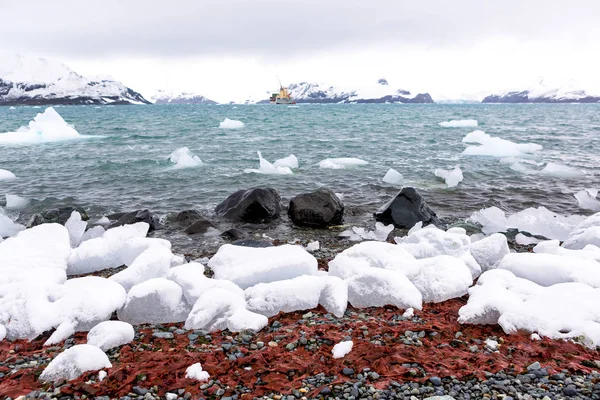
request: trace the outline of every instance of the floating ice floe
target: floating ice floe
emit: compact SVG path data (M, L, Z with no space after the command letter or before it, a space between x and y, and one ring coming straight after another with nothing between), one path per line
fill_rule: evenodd
M219 128L224 129L239 129L244 127L245 125L243 122L226 118L223 122L220 123Z
M390 168L386 173L382 179L382 181L391 184L396 185L400 185L404 182L404 178L402 174L395 170Z
M577 200L580 208L597 212L600 211L600 201L598 198L598 189L586 189L576 193L574 196Z
M203 164L200 158L191 152L188 147L182 147L172 152L169 156L169 160L176 165L172 168L176 169L189 168L200 166Z
M260 151L257 152L259 159L259 169L245 169L243 173L275 174L273 175L289 175L293 173L290 167L283 165L289 163L293 164L290 159L282 159L283 161L279 165L275 165L264 159ZM297 166L297 158L296 160L296 168ZM291 155L290 157L296 157Z
M435 169L434 174L438 177L444 180L448 187L456 187L463 179L463 175L462 171L458 165L453 170Z
M336 359L342 358L349 354L352 349L353 345L353 341L349 340L351 341L343 341L338 343L333 347L332 352L333 358Z
M104 368L113 368L107 356L102 350L95 346L88 344L78 344L64 351L55 357L42 372L39 379L46 382L57 382L63 380L69 381L77 378L86 372L100 370Z
M265 283L292 278L303 275L314 275L317 270L317 260L309 253L300 246L286 245L263 248L252 248L227 244L220 247L216 254L211 259L208 265L214 272L214 277L218 279L228 279L244 289L259 283Z
M15 179L16 177L16 175L10 171L5 169L0 169L0 180L4 180Z
M440 122L438 125L444 127L477 127L478 125L478 120L469 119L467 120L453 120Z
M579 169L575 168L565 165L552 162L549 162L540 172L541 175L565 179L581 177L585 175L585 172Z
M468 146L463 152L463 154L470 155L476 155L502 157L510 157L534 153L542 149L541 145L530 143L515 143L508 140L496 137L493 137L480 130L476 130L466 135L462 140L465 143L476 143L480 146Z
M15 132L0 133L0 145L7 144L31 144L53 142L84 138L88 136L81 135L71 126L65 122L63 118L50 106L42 113L37 114L33 121L29 122L28 126L24 126L20 128Z
M361 159L355 158L329 158L323 160L318 163L319 167L325 169L344 169L350 167L360 166L370 164L366 161Z
M299 163L297 157L292 154L287 157L280 159L277 160L272 164L276 167L287 167L293 169L297 168L299 167Z
M196 380L200 382L204 382L208 381L210 377L208 373L202 369L201 363L195 363L187 368L185 378L192 379Z
M133 326L131 324L121 321L104 321L95 326L88 332L87 339L88 344L98 347L104 351L129 343L134 339L135 334Z
M566 240L575 227L586 218L578 215L563 216L553 212L544 207L533 208L529 208L511 215L507 218L505 212L496 207L489 207L476 212L470 217L470 220L481 225L483 233L488 234L499 232L505 232L509 229L517 229L523 232L527 232L533 235L539 235L549 239L557 239L562 241Z

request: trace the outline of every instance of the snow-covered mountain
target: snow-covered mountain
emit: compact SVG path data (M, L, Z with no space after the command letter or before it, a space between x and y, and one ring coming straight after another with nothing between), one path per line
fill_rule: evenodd
M535 85L529 88L518 90L512 90L497 94L493 94L485 97L482 102L485 103L600 103L600 95L592 95L581 89L577 85L573 80L566 85L557 87L549 85L543 79Z
M0 60L0 105L52 105L63 104L67 105L96 104L146 104L150 103L141 95L117 81L106 79L92 79L81 76L62 63L47 60L42 58L28 57L20 55L1 55Z
M428 93L422 93L412 96L410 92L404 89L396 88L391 87L386 79L381 78L371 84L365 85L360 87L346 88L322 85L315 83L303 82L289 85L288 89L293 99L298 103L433 103L433 100ZM268 102L267 100L260 103Z
M178 92L167 90L159 90L149 99L156 104L205 104L203 105L212 104L218 104L218 103L203 96L195 93L187 92Z

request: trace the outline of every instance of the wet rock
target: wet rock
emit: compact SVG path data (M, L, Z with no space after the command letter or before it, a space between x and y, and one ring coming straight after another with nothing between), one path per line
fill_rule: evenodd
M27 224L27 228L31 228L31 227L46 223L58 223L64 225L71 215L72 211L76 211L80 213L83 221L89 220L89 218L84 210L80 207L73 207L69 206L67 207L62 207L55 209L51 209L40 212L42 213L37 213L32 216Z
M236 228L232 228L222 233L221 234L220 236L225 239L230 240L239 240L247 237L246 233Z
M198 219L185 229L185 233L188 234L193 235L191 234L205 233L207 232L209 228L215 228L215 225L211 222L201 217Z
M405 187L392 199L377 210L374 214L376 220L387 224L392 223L398 228L411 229L417 222L422 221L425 225L430 224L440 225L440 222L436 214L427 204L424 199L415 188L409 187Z
M342 374L346 376L350 376L354 374L355 371L351 368L346 367L342 369Z
M232 194L215 208L215 211L218 215L233 221L244 222L257 222L268 221L278 217L282 208L280 196L276 190L271 188L252 188L247 190L240 190Z
M180 223L184 225L190 224L197 220L202 219L202 216L198 211L194 210L185 210L180 212L174 217L174 222Z
M340 199L329 189L323 188L313 192L299 195L291 199L289 204L288 215L295 225L314 227L324 227L341 224L343 218L344 206Z
M259 248L268 247L272 247L273 245L272 243L265 241L246 239L248 240L239 240L232 243L232 244L237 246L252 247Z
M108 229L120 226L142 222L148 223L150 227L149 230L150 231L156 230L157 224L154 218L151 214L148 209L140 210L127 213L119 217L117 221L111 224ZM111 215L107 217L111 220ZM114 215L119 215L118 213Z

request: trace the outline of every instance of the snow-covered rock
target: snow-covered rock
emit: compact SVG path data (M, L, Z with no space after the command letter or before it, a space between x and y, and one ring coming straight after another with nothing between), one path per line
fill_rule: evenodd
M468 293L468 288L473 284L473 280L470 270L461 259L446 255L440 255L433 257L419 260L419 268L416 274L409 276L410 281L421 293L423 302L439 302L463 296Z
M346 281L348 285L348 300L355 308L380 307L387 305L392 305L404 309L409 308L422 309L422 296L418 289L414 286L408 278L400 272L391 270L376 268L368 268L366 271L348 278Z
M504 256L510 253L506 236L500 233L495 233L490 236L471 243L470 250L471 254L480 266L483 272L497 267Z
M88 333L87 338L87 343L99 347L101 350L106 351L114 347L120 346L131 342L134 338L135 334L133 326L128 323L120 321L105 321L93 327Z
M96 371L105 368L111 368L112 366L107 356L102 350L95 346L88 344L78 344L62 352L53 359L43 371L39 378L43 382L57 382L61 380L65 380L69 381L77 378L87 371Z
M81 104L145 104L149 103L142 95L116 81L103 79L99 80L83 77L61 63L40 58L28 57L20 55L4 57L0 60L0 104L7 105L47 105L66 104L70 105Z

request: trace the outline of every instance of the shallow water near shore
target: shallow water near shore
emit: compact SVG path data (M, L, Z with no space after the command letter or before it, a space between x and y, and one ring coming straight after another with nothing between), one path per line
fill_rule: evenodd
M402 187L381 181L390 167L404 175L404 184L416 187L444 221L453 222L467 218L472 212L493 205L511 212L540 204L562 214L591 214L580 208L573 194L582 189L600 187L600 105L403 105L398 104L348 105L302 105L297 108L273 106L201 106L185 105L98 107L86 106L59 107L55 110L81 134L88 138L31 145L0 145L0 167L17 174L17 179L0 181L0 204L6 194L15 194L31 200L26 209L9 213L26 218L32 211L77 203L88 210L92 219L114 212L147 208L158 215L196 208L210 217L214 206L236 190L256 186L270 186L278 190L285 202L295 195L325 186L344 195L344 202L353 210L349 222L371 222L371 214ZM543 150L520 157L518 165L500 161L500 157L463 155L466 144L461 140L475 129L517 143L533 143L543 146ZM293 175L268 175L243 172L258 167L257 150L270 162L295 154L300 164ZM29 107L0 107L0 132L9 132L29 123L41 109ZM202 165L190 168L175 168L169 157L172 152L185 146L202 160ZM456 188L449 188L433 174L436 168L451 169L460 164L465 178ZM370 162L366 165L335 169L319 168L318 163L325 158L354 157ZM538 173L549 161L582 170L584 174L567 178ZM477 119L479 127L441 127L441 121ZM218 124L226 118L242 121L246 126L239 129L220 129Z

